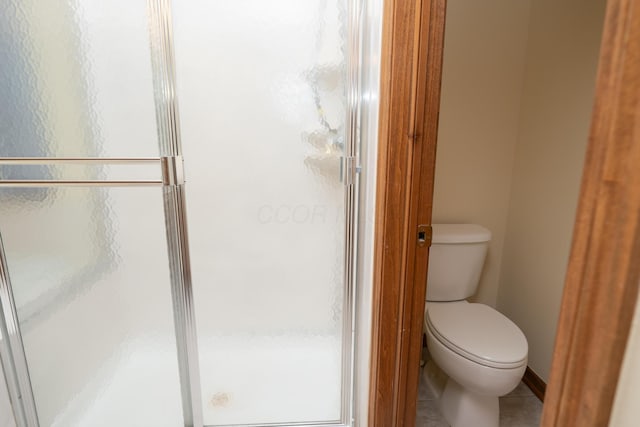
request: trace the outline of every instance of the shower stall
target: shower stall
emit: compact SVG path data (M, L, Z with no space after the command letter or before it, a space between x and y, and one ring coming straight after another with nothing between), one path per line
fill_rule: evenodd
M0 337L0 358L5 381L0 381L0 423L22 427L72 427L283 426L356 425L368 392L369 288L377 115L381 0L51 0L0 0Z

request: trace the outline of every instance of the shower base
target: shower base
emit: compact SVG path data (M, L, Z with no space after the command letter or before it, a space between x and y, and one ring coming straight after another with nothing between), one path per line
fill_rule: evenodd
M215 381L203 381L202 400L205 425L217 425L324 421L338 419L340 414L340 376L339 341L333 337L314 336L310 338L291 337L252 337L238 338L222 337L200 344L200 364L201 378L215 378ZM54 427L86 426L97 427L177 427L182 424L181 397L177 375L170 379L165 372L176 370L175 350L138 342L130 345L126 352L129 356L111 364L108 376L102 375L84 388L52 423ZM151 380L154 388L144 389ZM145 389L144 395L131 392ZM166 378L165 383L159 383L158 378Z

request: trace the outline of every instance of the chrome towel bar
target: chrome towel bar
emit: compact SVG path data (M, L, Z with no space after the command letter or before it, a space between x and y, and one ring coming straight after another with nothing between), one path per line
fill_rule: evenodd
M45 180L17 180L13 179L7 180L0 179L0 188L5 187L113 187L136 186L144 187L170 185L179 185L184 183L182 168L183 161L181 155L171 157L114 158L82 157L49 158L45 157L0 157L0 165L52 165L67 164L98 165L143 165L156 164L162 173L162 179L153 180L143 179L121 180L61 180L57 179Z

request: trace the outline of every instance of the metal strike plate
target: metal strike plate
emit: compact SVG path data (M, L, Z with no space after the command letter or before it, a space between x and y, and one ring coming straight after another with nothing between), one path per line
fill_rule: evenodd
M417 233L417 242L419 247L427 247L431 246L432 240L432 227L429 225L419 225Z

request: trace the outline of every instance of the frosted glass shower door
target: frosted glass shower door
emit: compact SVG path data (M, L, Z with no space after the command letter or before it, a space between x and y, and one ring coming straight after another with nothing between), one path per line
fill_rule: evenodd
M348 2L340 0L241 0L237 1L201 0L174 3L174 38L188 197L187 204L205 425L315 423L341 423L349 407L350 311L345 263L347 200L349 188L341 178L341 157L347 157L347 66Z
M180 286L180 249L173 238L187 240L175 231L182 184L168 175L175 158L159 129L166 123L162 108L168 96L157 89L161 67L153 56L160 41L153 31L156 21L166 18L142 1L51 0L1 0L0 13L0 248L0 355L18 427L36 427L173 427L199 424L200 412L191 410L185 348L185 295Z
M0 155L0 355L19 427L148 427L236 425L352 425L355 223L357 183L357 1L337 0L51 0L3 0L0 21L0 101Z
M0 189L0 227L35 404L40 426L145 427L149 425L171 427L182 425L182 410L171 297L171 287L164 228L162 190L155 188L43 188L46 196L38 201L29 200L29 189Z

